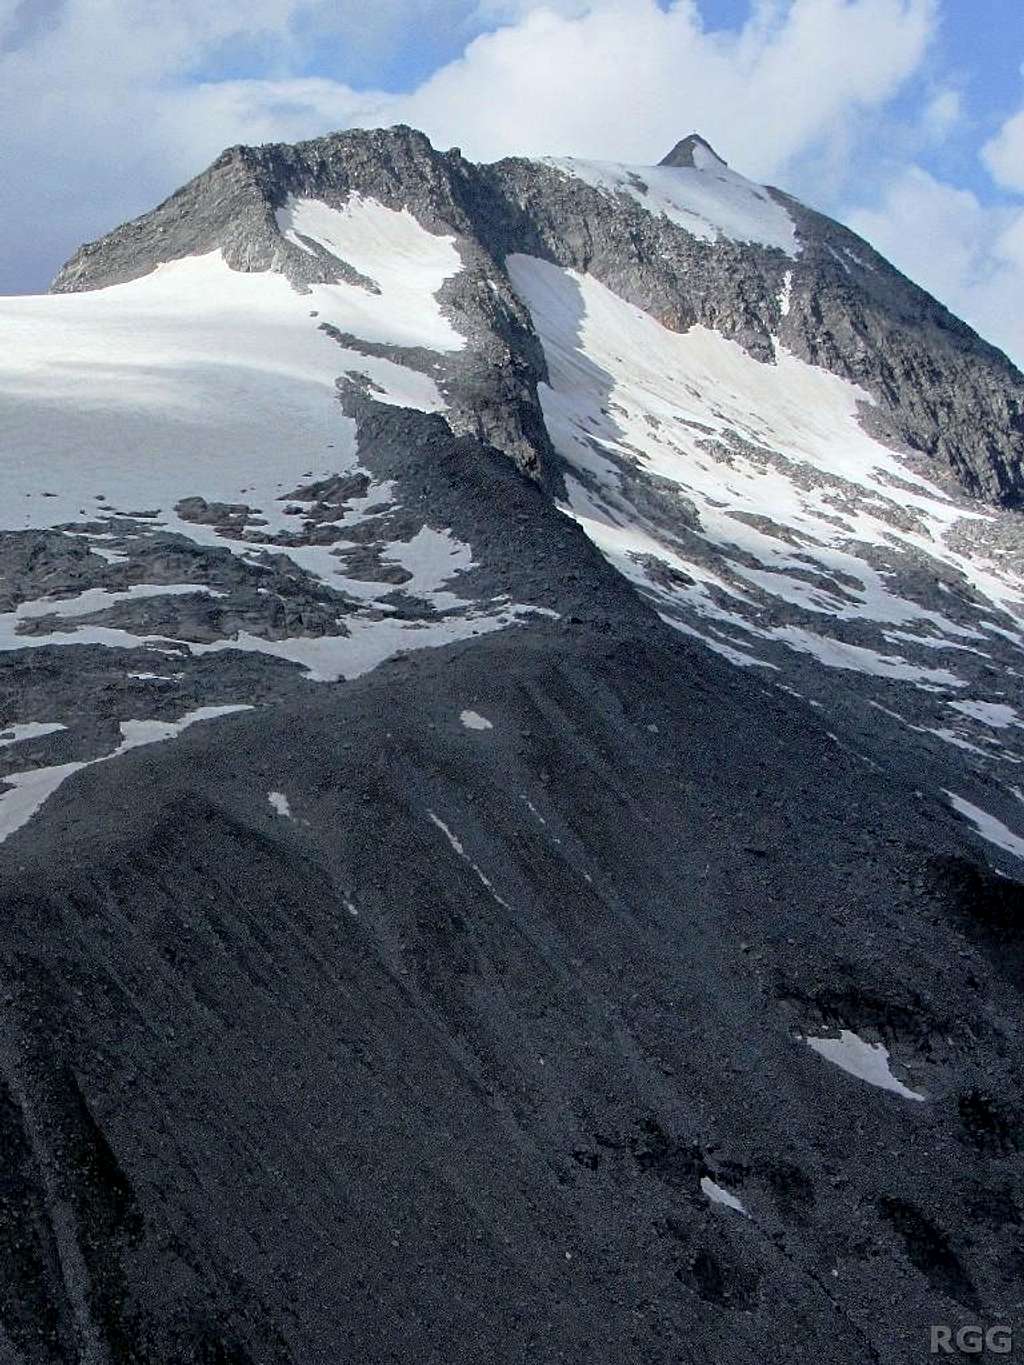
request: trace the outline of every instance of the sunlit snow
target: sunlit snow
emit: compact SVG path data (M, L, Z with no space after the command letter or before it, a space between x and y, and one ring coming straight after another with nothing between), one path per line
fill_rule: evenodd
M1016 834L992 815L953 792L947 790L945 793L954 809L973 823L976 831L985 840L1020 859L1024 860L1024 838Z
M713 1202L727 1207L746 1216L749 1216L745 1207L737 1197L705 1175L700 1182L700 1188L707 1198Z
M65 725L55 722L24 722L6 727L0 731L0 747L6 747L32 739L44 737L66 729Z
M465 728L478 731L485 731L493 729L492 722L475 711L470 709L463 709L460 714L460 718L461 722Z
M447 279L462 269L454 237L431 234L422 227L408 210L395 211L365 196L353 195L341 209L333 208L317 200L292 198L276 213L278 225L285 237L308 252L302 236L310 239L372 281L381 291L376 295L360 286L344 285L345 315L344 329L366 339L407 346L423 346L436 350L460 350L466 342L445 318L435 296Z
M841 1029L838 1037L807 1037L805 1041L817 1054L854 1077L909 1100L924 1101L927 1097L908 1088L892 1074L889 1064L889 1052L882 1043L867 1043L854 1032Z

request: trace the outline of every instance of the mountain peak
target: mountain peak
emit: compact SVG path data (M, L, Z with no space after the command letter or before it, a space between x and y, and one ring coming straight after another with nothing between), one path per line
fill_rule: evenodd
M155 210L78 253L47 296L0 299L0 966L4 979L4 1359L237 1362L360 1360L432 1359L474 1365L497 1338L507 1360L679 1361L702 1339L712 1360L914 1361L917 1327L994 1299L1010 1276L1024 1175L1019 1027L1024 903L1024 377L848 229L727 169L703 138L687 137L661 166L518 156L479 166L399 127L231 150Z
M698 169L711 169L714 165L727 166L727 162L721 158L707 140L697 133L692 133L685 138L679 141L675 146L659 164L670 167Z

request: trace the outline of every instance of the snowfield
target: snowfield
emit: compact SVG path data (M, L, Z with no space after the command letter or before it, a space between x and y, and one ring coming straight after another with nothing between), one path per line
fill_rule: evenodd
M316 200L291 198L285 207L277 211L277 223L284 236L305 251L311 252L310 241L356 270L380 290L377 295L359 287L345 286L345 328L361 338L406 346L421 346L440 351L462 350L466 342L445 317L435 296L445 283L462 268L455 238L428 234L407 210L397 212L356 194L339 210Z
M1002 533L1011 517L945 490L866 430L861 416L873 403L866 392L776 345L774 365L761 362L723 335L700 326L676 333L593 278L527 255L513 255L506 264L543 344L550 382L539 389L544 416L555 447L566 462L566 512L671 626L743 669L758 669L782 686L816 668L837 680L820 686L823 705L848 696L859 725L873 725L865 697L906 728L952 749L1008 789L1005 774L1021 761L1018 712L1003 697L1024 670L1024 576L1018 555L984 549L987 530ZM977 820L978 831L1009 853L1024 845L1009 828L993 840L991 826Z
M762 364L722 335L699 326L674 333L591 278L526 255L508 261L515 287L528 306L544 345L551 381L541 394L548 429L570 468L567 508L612 562L658 604L669 622L693 629L693 618L706 620L713 635L728 626L746 654L757 656L758 640L778 642L830 666L952 689L964 685L952 669L915 664L830 637L832 622L863 621L902 627L901 639L935 649L985 641L984 633L891 588L890 574L873 564L865 549L923 557L965 579L1017 635L1024 624L1024 581L1018 572L951 549L945 537L960 521L986 520L986 512L966 509L865 432L857 410L871 401L863 391L777 347L775 365ZM674 485L679 497L679 522L656 521L632 504L623 476L633 472ZM759 625L756 604L768 597L795 606L819 620L817 628ZM643 562L649 556L685 577L669 586L652 578ZM687 504L697 511L695 534L685 536Z
M323 324L365 341L457 352L465 343L443 314L436 293L462 266L455 239L430 234L410 215L356 196L340 211L311 200L293 200L277 214L282 233L304 251L328 253L365 277L365 282L316 284L302 294L281 274L229 269L220 252L168 262L140 279L97 291L0 299L0 452L0 531L65 529L114 566L128 557L109 543L133 520L143 533L162 530L258 564L263 554L282 555L356 605L340 632L262 638L238 629L219 641L172 642L195 657L237 649L297 662L313 681L355 677L400 651L439 645L513 624L525 610L513 603L473 604L452 587L474 564L472 549L443 527L422 526L412 537L384 544L380 564L404 572L403 591L433 609L435 619L407 619L383 598L395 592L394 583L347 575L334 549L358 542L262 544L265 538L293 532L312 502L287 495L333 476L359 473L355 426L340 410L336 380L347 373L367 378L377 400L427 412L444 410L434 379L397 363L338 345ZM0 651L96 644L114 650L163 647L166 638L80 619L132 601L204 594L214 602L228 595L201 583L142 582L117 592L98 587L24 601L0 616ZM0 798L0 840L21 827L64 780L85 765L77 761L11 774ZM107 759L138 745L171 738L195 721L227 713L232 707L199 708L172 722L124 718L121 743ZM174 509L188 498L243 507L256 536L230 534ZM391 485L371 482L365 496L352 496L338 525L343 533L395 504ZM8 727L5 745L55 732L63 724L16 715L0 717Z
M357 470L354 423L339 412L335 380L347 370L368 376L380 400L433 413L444 406L433 379L388 360L341 347L320 327L325 323L364 339L445 350L464 344L442 314L434 294L461 266L454 239L430 235L409 215L357 197L342 212L311 201L295 201L278 213L283 231L307 251L306 238L371 277L378 294L358 284L314 285L302 295L279 273L242 273L228 268L219 252L167 263L142 279L98 291L0 300L0 324L7 343L0 361L0 527L37 529L149 512L151 525L248 556L259 547L177 515L175 505L188 496L251 507L266 534L294 529L284 496L298 485ZM447 642L470 629L450 617L414 632L389 622L355 622L350 636L255 642L241 634L221 647L253 649L301 662L318 679L354 676L401 648ZM444 613L467 604L446 586L473 563L471 547L454 540L446 530L424 527L411 541L389 544L384 558L413 574L409 589ZM0 648L88 642L113 646L152 642L98 626L53 636L14 637L18 621L27 614L75 613L74 603L43 601L22 606L0 622ZM326 547L285 545L283 552L326 584L371 604L391 586L348 577ZM514 605L475 618L475 631L498 628L516 617ZM346 525L363 520L360 508L388 501L387 487L373 487ZM81 606L82 613L115 603L118 595L96 591ZM203 591L159 585L133 587L133 595ZM86 536L92 548L113 558L101 530Z

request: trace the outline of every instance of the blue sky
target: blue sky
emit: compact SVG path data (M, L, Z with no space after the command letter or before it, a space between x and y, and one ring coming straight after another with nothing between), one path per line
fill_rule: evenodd
M0 207L4 224L0 261L0 293L40 290L74 246L149 208L231 143L308 137L350 124L411 122L443 146L456 144L474 158L553 152L647 163L692 129L703 131L737 170L782 186L862 231L898 265L1024 362L1024 0L671 0L375 0L176 0L0 0Z

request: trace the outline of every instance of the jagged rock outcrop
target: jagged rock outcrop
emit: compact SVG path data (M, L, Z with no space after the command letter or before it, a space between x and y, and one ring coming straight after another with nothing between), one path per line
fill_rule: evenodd
M663 166L694 169L699 164L701 151L724 167L728 164L700 134L691 134L678 142L659 164Z

